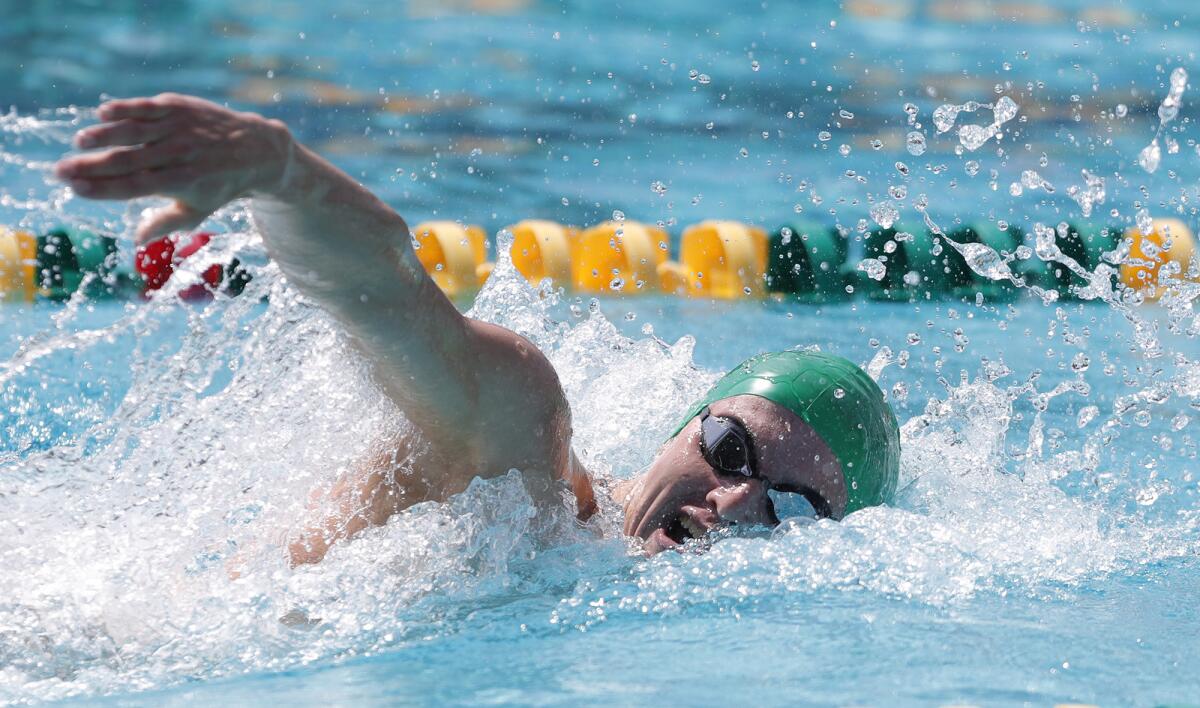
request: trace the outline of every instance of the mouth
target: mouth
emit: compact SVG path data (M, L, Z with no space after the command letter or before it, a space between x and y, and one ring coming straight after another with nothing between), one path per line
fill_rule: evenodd
M678 548L690 540L703 538L718 522L717 516L712 510L688 505L681 508L678 512L667 519L663 526L653 531L647 539L644 547L650 555L666 550Z

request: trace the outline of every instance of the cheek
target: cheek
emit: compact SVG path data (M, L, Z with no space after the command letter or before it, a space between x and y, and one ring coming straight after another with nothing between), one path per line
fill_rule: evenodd
M674 495L688 495L698 493L702 495L719 484L711 468L698 454L692 455L686 449L673 451L662 457L650 471L649 477L658 489L670 489Z

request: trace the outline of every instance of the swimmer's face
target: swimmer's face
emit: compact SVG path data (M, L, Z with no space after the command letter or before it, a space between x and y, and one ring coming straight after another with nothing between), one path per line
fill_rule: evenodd
M747 429L755 454L759 479L719 472L708 463L700 450L700 421L697 415L663 448L644 474L618 489L625 511L624 533L642 540L649 555L678 546L689 538L697 538L718 527L730 524L760 526L776 524L768 490L807 490L820 496L829 506L833 518L841 518L847 502L847 489L836 457L820 437L794 413L757 395L740 395L713 402L710 407L712 416L736 419Z

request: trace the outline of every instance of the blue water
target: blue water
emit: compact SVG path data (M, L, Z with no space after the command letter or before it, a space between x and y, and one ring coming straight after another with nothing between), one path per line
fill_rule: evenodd
M620 512L610 504L583 529L562 513L536 516L514 475L480 483L447 505L421 505L334 551L322 565L289 571L277 543L298 522L307 493L353 461L375 435L405 423L374 388L335 326L286 287L236 207L213 222L222 236L178 280L237 254L257 275L244 297L187 307L167 294L148 303L50 303L0 309L0 604L0 702L71 699L121 704L291 702L918 705L1178 704L1200 702L1198 525L1194 424L1200 404L1200 354L1190 299L1163 306L1106 302L981 302L715 303L651 297L600 300L536 292L503 266L470 308L531 337L553 360L572 402L579 451L604 484L639 472L685 407L722 370L759 351L811 344L873 366L905 429L901 490L894 507L714 543L707 552L640 557L620 535ZM199 93L277 116L412 219L459 218L496 229L528 215L589 224L618 211L672 228L713 216L775 224L797 215L856 231L891 185L907 185L902 217L920 219L911 202L922 192L937 223L1000 218L1024 225L1084 219L1067 191L1084 169L1107 177L1107 197L1090 219L1130 223L1140 208L1194 222L1196 152L1189 99L1161 133L1179 145L1149 174L1135 156L1154 136L1171 69L1194 69L1188 4L1004 6L981 3L746 4L715 10L675 1L635 7L467 0L451 3L341 3L336 13L300 3L66 3L51 10L10 7L0 31L0 74L15 110L0 121L0 218L37 229L65 220L111 231L126 239L139 206L83 204L46 179L44 169L100 97L173 89ZM957 154L954 133L936 134L930 112L943 102L993 101L1003 92L1022 108L1000 141ZM904 147L911 100L930 147L918 157ZM1034 169L1057 191L1009 188ZM224 572L231 561L246 569L236 582ZM986 108L958 122L987 123Z

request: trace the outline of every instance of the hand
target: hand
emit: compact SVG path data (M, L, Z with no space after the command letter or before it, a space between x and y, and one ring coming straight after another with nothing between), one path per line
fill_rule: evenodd
M224 204L244 196L281 194L295 145L285 124L250 113L238 113L203 99L167 93L153 97L109 101L96 111L101 123L82 130L75 137L76 148L102 150L66 158L56 164L54 174L68 182L77 195L88 198L122 200L156 195L174 199L172 204L146 213L136 230L136 242L144 243L174 231L194 228Z

